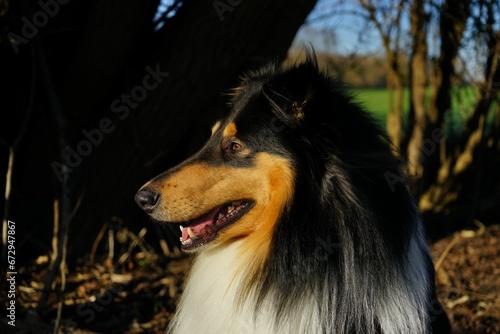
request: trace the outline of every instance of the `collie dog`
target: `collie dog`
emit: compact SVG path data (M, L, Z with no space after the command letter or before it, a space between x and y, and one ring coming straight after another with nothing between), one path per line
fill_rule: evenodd
M273 334L368 333L400 334L449 332L449 323L436 297L433 266L428 252L418 211L399 168L400 162L386 135L367 112L334 80L320 72L312 55L305 62L285 69L273 64L247 75L231 93L230 114L211 128L211 136L198 153L148 182L140 189L135 198L140 207L155 220L179 225L182 250L197 254L180 303L167 332L184 334L201 333Z

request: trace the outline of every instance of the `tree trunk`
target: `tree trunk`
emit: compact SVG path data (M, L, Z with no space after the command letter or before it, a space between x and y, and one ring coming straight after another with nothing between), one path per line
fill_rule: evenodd
M424 172L421 179L421 192L425 192L436 179L442 160L445 155L442 151L445 147L445 131L444 120L446 113L450 111L451 107L451 94L452 80L454 76L454 63L460 45L467 20L470 14L469 12L470 0L457 1L455 0L446 0L442 7L439 21L440 25L440 38L441 42L439 58L433 69L432 92L430 100L429 112L429 116L425 131L425 137L430 139L427 150L425 151Z
M388 75L389 106L387 117L387 131L395 147L399 148L400 146L403 135L402 123L403 117L403 79L400 70L399 62L393 58L398 56L393 54L388 61L389 66Z
M407 150L408 164L408 171L410 176L418 178L422 176L423 170L423 161L424 157L422 150L424 138L424 131L426 124L426 96L427 74L427 53L426 30L426 13L424 9L424 0L414 0L412 6L410 15L411 23L411 33L413 37L410 64L410 85L411 107L410 113L412 113L414 120L413 128L408 131L412 131ZM418 193L418 185L414 190Z
M399 47L400 25L401 14L406 0L400 0L397 7L396 15L393 22L387 26L386 22L382 22L379 18L379 10L386 10L383 6L379 6L384 9L378 8L372 1L366 0L359 0L360 5L367 11L369 20L373 23L381 38L386 55L388 75L387 76L387 86L389 94L387 121L387 131L395 147L399 148L401 144L403 129L402 130L403 108L403 76L401 72L402 67L400 63ZM396 38L391 41L393 29L396 29Z

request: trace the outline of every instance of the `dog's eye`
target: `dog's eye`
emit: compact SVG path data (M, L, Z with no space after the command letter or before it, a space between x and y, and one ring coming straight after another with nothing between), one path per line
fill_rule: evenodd
M235 141L232 141L228 143L224 149L227 153L234 153L241 152L244 148L243 144L240 143Z

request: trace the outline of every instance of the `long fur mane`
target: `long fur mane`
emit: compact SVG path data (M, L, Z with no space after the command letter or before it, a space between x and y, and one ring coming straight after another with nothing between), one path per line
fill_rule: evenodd
M252 261L252 257L235 258L238 242L229 248L202 253L197 257L179 312L170 329L180 333L182 328L228 330L237 333L258 333L426 333L429 329L429 302L434 278L418 212L407 185L403 182L391 182L387 175L401 175L400 163L384 131L341 85L319 71L315 62L310 58L304 63L284 70L272 65L248 75L234 96L232 104L236 106L243 104L252 96L263 96L268 102L273 118L278 118L280 133L288 144L285 148L296 171L295 189L292 201L281 215L271 238L269 256L258 270L235 271L236 263ZM217 298L223 300L213 305L218 311L200 311L217 318L190 328L185 322L202 320L188 318L198 308L209 307ZM240 327L234 318L242 319L246 327Z

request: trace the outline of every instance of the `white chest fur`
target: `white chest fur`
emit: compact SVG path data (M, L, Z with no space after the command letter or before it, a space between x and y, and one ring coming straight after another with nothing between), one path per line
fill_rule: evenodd
M242 274L237 268L241 268L241 263L238 259L239 254L238 250L239 244L234 243L224 249L200 254L193 265L183 296L174 320L169 329L171 333L179 334L186 333L253 333L253 323L251 314L242 310L236 312L235 302L239 292Z
M235 242L225 248L201 253L196 259L190 274L176 315L166 332L173 334L190 334L194 333L219 334L233 333L244 334L316 334L322 332L337 332L335 322L325 325L320 314L328 310L329 318L335 316L327 299L313 298L313 294L306 292L288 309L284 321L274 328L275 302L271 292L260 305L256 305L253 298L247 298L241 307L237 307L237 302L247 266L252 262L252 258L244 258L240 252L241 242ZM380 300L376 308L375 316L378 320L384 333L423 333L426 321L425 306L426 285L425 268L420 254L425 244L417 237L411 242L408 259L407 277L395 277L393 283L387 293L392 297ZM255 306L258 310L258 317L254 317Z
M249 259L242 258L239 251L240 243L236 242L222 250L200 254L193 265L179 308L174 319L167 332L176 334L197 333L236 333L241 334L314 333L307 328L314 328L314 314L318 311L312 302L298 303L296 313L297 317L287 320L286 328L272 329L273 321L266 317L273 317L270 308L273 304L271 298L267 298L262 305L258 305L259 315L255 320L253 311L256 305L253 300L247 300L242 307L237 307L236 302L240 292L241 284L245 270L245 264L249 263Z

